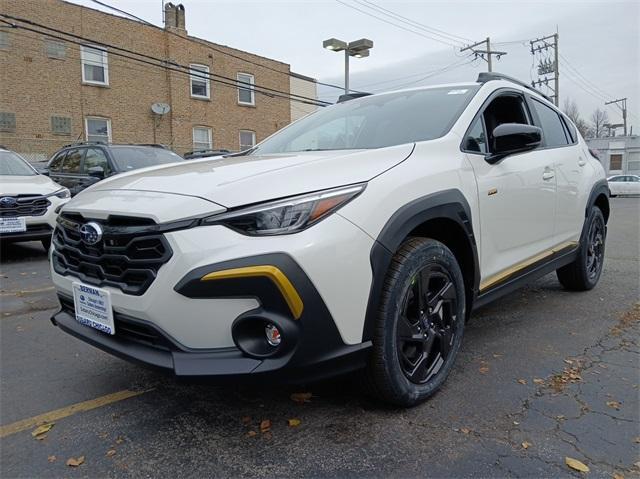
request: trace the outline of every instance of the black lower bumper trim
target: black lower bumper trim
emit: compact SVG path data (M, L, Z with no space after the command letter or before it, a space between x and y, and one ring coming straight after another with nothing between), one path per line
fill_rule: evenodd
M14 233L4 233L0 234L0 241L7 242L15 242L38 241L46 239L50 239L53 231L53 229L48 225L28 225L26 231Z
M365 343L354 345L345 345L337 350L333 349L312 362L303 364L284 363L277 359L254 359L244 356L241 351L235 348L227 348L213 352L175 351L156 348L123 338L106 334L78 323L72 315L64 311L60 311L51 318L53 323L62 330L108 353L129 361L161 369L182 377L217 379L251 380L276 379L284 382L309 381L322 379L359 369L365 365L370 343Z

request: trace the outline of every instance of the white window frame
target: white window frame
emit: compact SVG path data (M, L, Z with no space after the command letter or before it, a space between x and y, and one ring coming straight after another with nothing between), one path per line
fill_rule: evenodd
M255 106L255 87L254 89L255 82L255 78L253 74L242 72L237 72L238 97L238 104L242 105ZM249 90L251 97L251 101L247 102L241 101L240 96L240 92L243 90ZM249 77L248 81L245 79L240 80L240 76ZM251 87L247 87L246 83L250 83Z
M82 83L91 85L108 86L109 84L108 54L104 48L97 45L81 45L80 48L81 57L81 61ZM87 48L100 51L102 54L102 66L104 70L104 82L95 81L86 79L84 65L85 67L86 56L87 52L86 51Z
M88 121L91 120L102 120L106 121L107 127L107 143L112 143L112 137L111 122L110 118L101 117L95 116L86 116L84 121L85 133L85 140L89 142Z
M210 68L208 65L200 64L189 64L190 72L190 97L197 99L204 99L209 100L211 96L210 79L208 75L210 74ZM206 87L206 95L195 95L193 92L193 84L194 80L200 81L204 80ZM194 76L194 74L199 75L206 74L207 78L201 78L201 76ZM197 70L194 68L196 66Z
M209 127L200 125L192 127L192 149L195 151L206 149L213 149L213 140L212 129ZM196 147L196 135L195 137L196 130L203 130L207 131L208 139L208 144L207 148ZM202 142L197 142L200 143Z
M253 140L252 141L252 145L248 148L252 148L256 143L256 135L255 131L251 130L240 130L239 133L239 143L240 151L244 151L242 141L242 134L245 133L251 133L252 135Z

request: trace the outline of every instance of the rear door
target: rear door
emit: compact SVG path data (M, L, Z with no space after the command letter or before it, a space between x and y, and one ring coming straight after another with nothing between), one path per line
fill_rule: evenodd
M535 124L543 129L543 144L540 149L548 160L553 164L556 176L557 193L556 198L556 216L553 235L557 244L578 240L585 220L585 206L590 189L586 183L591 178L592 168L587 161L577 138L573 136L561 114L543 100L528 95L530 106Z
M485 104L472 123L463 142L463 149L467 154L476 176L481 230L480 245L481 278L480 291L485 290L524 268L539 255L554 246L553 232L555 221L556 183L552 162L543 151L536 150L508 156L494 165L485 160L486 152L491 152L492 132L495 127L504 123L516 123L533 124L523 93L507 90L496 93Z

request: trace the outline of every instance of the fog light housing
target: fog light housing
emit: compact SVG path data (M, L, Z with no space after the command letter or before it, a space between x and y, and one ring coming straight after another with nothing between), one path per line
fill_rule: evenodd
M278 328L272 323L268 323L265 327L265 333L267 341L270 346L275 347L279 346L281 342L281 334Z

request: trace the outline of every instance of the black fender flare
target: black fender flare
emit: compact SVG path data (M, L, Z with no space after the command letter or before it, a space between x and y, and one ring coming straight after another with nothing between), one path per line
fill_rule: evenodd
M430 220L439 219L446 219L454 221L466 232L465 240L473 253L474 271L472 294L472 301L476 297L480 279L477 248L471 220L471 210L465 197L459 189L449 189L418 198L405 205L395 212L388 220L378 236L371 250L370 257L372 272L372 280L363 329L363 341L369 341L373 338L375 321L378 310L385 277L394 255L406 237L417 227Z
M607 211L602 211L605 219L605 226L608 221L610 212L609 209L609 189L607 179L603 179L596 182L593 186L589 195L585 208L584 222L580 237L580 242L582 245L584 237L587 233L587 220L592 209L595 204L597 199L600 195L604 195L607 200Z

